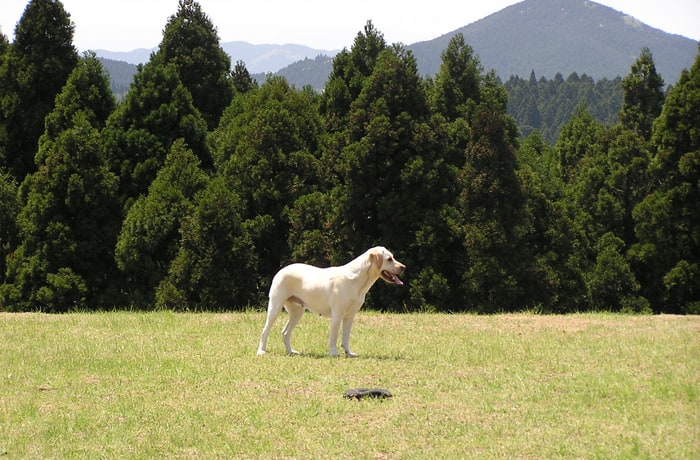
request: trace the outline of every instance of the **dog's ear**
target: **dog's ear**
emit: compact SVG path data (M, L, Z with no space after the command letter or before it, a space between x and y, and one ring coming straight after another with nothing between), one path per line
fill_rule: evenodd
M371 263L375 265L380 270L383 264L383 254L380 250L375 250L370 253L370 259Z

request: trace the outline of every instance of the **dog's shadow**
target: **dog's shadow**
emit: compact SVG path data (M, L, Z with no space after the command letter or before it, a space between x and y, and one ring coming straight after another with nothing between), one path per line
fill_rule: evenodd
M393 361L401 361L407 359L406 357L400 354L389 354L367 353L363 353L351 358L346 356L342 353L335 357L331 357L328 353L325 353L314 351L302 352L296 355L286 355L289 357L302 359L306 358L313 359L346 360L350 361L359 360Z

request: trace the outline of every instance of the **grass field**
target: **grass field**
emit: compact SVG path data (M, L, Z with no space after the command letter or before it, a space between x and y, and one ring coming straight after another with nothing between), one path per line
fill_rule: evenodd
M254 355L264 318L263 313L189 314L160 313L36 314L0 314L0 458L358 458L363 459L466 458L700 458L700 317L591 315L560 316L514 315L483 316L424 314L388 315L361 311L355 326L352 343L359 359L327 358L327 320L307 314L295 332L293 343L303 356L286 357L279 332L286 318L281 317L263 358ZM341 398L346 388L384 387L394 394L392 399L353 401Z

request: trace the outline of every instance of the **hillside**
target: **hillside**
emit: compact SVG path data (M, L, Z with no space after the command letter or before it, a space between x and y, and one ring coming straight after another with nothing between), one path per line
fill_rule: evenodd
M552 77L558 72L566 76L573 72L584 73L596 79L623 76L629 72L629 67L638 56L642 47L649 47L654 57L657 69L668 85L676 81L682 69L690 67L698 50L697 43L690 39L652 28L633 18L611 8L586 0L525 0L480 20L430 41L416 43L409 47L415 55L422 74L433 75L439 68L441 54L452 36L460 32L479 56L486 69L494 69L503 81L514 74L527 79L533 69L537 75Z
M565 77L575 72L596 79L613 79L627 75L631 64L638 57L642 47L648 47L653 54L657 69L667 84L674 84L683 68L689 68L698 52L698 44L693 40L654 29L614 9L586 0L526 0L480 20L431 40L406 46L415 54L421 75L434 75L438 70L442 52L455 34L462 33L480 59L486 69L494 69L503 82L514 75L527 79L533 70L538 77L553 78L558 72ZM321 92L332 68L332 58L338 51L320 50L298 45L254 45L244 42L229 42L220 44L234 61L243 60L250 73L261 83L267 73L272 72L283 76L298 88L308 85ZM98 56L130 62L144 62L152 50L136 50L132 53L97 52ZM113 74L113 85L123 89L125 82L114 81L117 77Z

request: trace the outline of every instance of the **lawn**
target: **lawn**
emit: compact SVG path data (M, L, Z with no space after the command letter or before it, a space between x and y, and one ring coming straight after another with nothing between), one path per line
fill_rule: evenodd
M700 317L593 314L544 316L526 314L482 316L468 315L359 313L351 343L359 359L327 357L328 321L307 313L291 341L302 356L286 357L280 333L286 317L279 318L264 357L254 355L265 315L258 312L222 314L136 313L0 314L0 458L358 458L362 459L463 458L700 458ZM395 395L387 400L346 400L341 396L347 388L381 386Z

